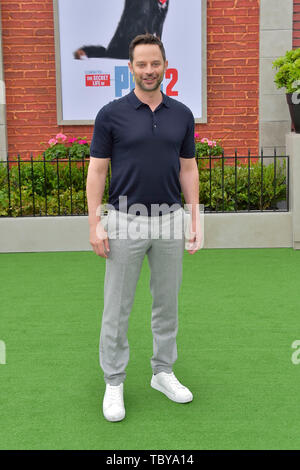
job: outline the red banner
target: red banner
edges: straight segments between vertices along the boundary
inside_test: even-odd
[[[85,75],[86,81],[86,86],[92,86],[90,87],[101,86],[110,86],[110,74],[87,74],[89,75]]]

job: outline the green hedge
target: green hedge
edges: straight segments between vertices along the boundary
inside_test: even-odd
[[[199,200],[205,207],[214,211],[221,211],[248,210],[248,199],[249,201],[249,210],[262,210],[273,209],[278,202],[286,199],[287,178],[286,175],[286,161],[285,157],[280,165],[276,160],[276,187],[274,196],[274,186],[275,182],[274,173],[274,162],[262,166],[260,161],[252,162],[250,159],[250,171],[247,163],[243,163],[237,159],[237,168],[233,165],[224,165],[224,207],[223,209],[222,180],[222,163],[221,159],[212,160],[212,164],[211,175],[211,185],[210,180],[209,159],[204,159],[199,159]],[[249,180],[249,198],[248,195],[248,173],[250,173]],[[235,171],[237,184],[235,190]],[[210,186],[211,188],[211,202],[210,199]],[[235,199],[235,191],[236,193],[236,202]]]
[[[86,185],[88,166],[88,161],[84,160],[84,165],[78,168],[74,160],[69,164],[58,163],[59,185],[57,175],[57,162],[33,162],[33,176],[30,162],[20,161],[20,178],[19,169],[16,165],[10,167],[10,194],[11,204],[9,209],[7,165],[2,163],[0,167],[0,216],[11,216],[15,217],[21,215],[20,191],[21,189],[22,216],[34,216],[33,196],[34,192],[35,215],[46,215],[46,209],[45,194],[47,198],[47,215],[58,215],[59,211],[58,204],[58,193],[59,191],[60,215],[71,215],[71,192],[70,185],[72,181],[72,213],[82,215],[87,214]],[[211,203],[210,199],[210,170],[204,166],[208,165],[209,159],[199,159],[198,163],[200,186],[199,196],[200,202],[208,209],[220,211],[248,210],[248,166],[237,161],[237,205],[235,209],[235,166],[224,165],[224,209],[222,202],[222,165],[220,160],[212,165],[211,174]],[[284,200],[286,196],[286,162],[284,158],[282,164],[277,163],[276,174],[276,194],[274,199],[274,163],[263,167],[263,192],[261,200],[261,162],[251,163],[250,170],[250,210],[272,209],[278,201]],[[108,180],[107,178],[102,204],[108,202]],[[46,179],[44,175],[44,166],[46,173]],[[182,194],[182,202],[184,205],[184,198]]]

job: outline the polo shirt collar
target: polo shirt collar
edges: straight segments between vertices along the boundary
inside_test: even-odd
[[[139,100],[139,99],[134,92],[134,88],[127,96],[129,100],[135,108],[136,109],[138,109],[140,106],[146,104]],[[170,107],[169,100],[168,96],[161,92],[162,94],[163,99],[161,104],[165,105],[168,109]]]

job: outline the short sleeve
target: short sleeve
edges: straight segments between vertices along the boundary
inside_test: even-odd
[[[107,110],[106,106],[102,107],[96,117],[94,127],[92,141],[90,147],[90,156],[98,158],[110,158],[112,155],[112,139],[111,124],[109,118],[109,114]]]
[[[179,156],[182,158],[194,158],[196,150],[195,147],[194,125],[194,117],[192,112],[190,110],[188,122],[187,129],[184,139],[183,139]]]

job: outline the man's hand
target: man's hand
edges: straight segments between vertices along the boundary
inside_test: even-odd
[[[80,59],[85,58],[87,57],[85,51],[81,49],[77,49],[77,50],[73,52],[73,55],[75,59]]]
[[[192,225],[189,232],[189,237],[186,244],[186,248],[189,254],[193,254],[201,248],[203,235],[200,224],[199,220],[195,221],[193,221],[191,225]]]
[[[95,226],[90,226],[90,243],[92,246],[94,252],[98,255],[105,258],[108,258],[108,252],[110,251],[108,237],[107,232],[103,227],[100,220],[100,222]]]

